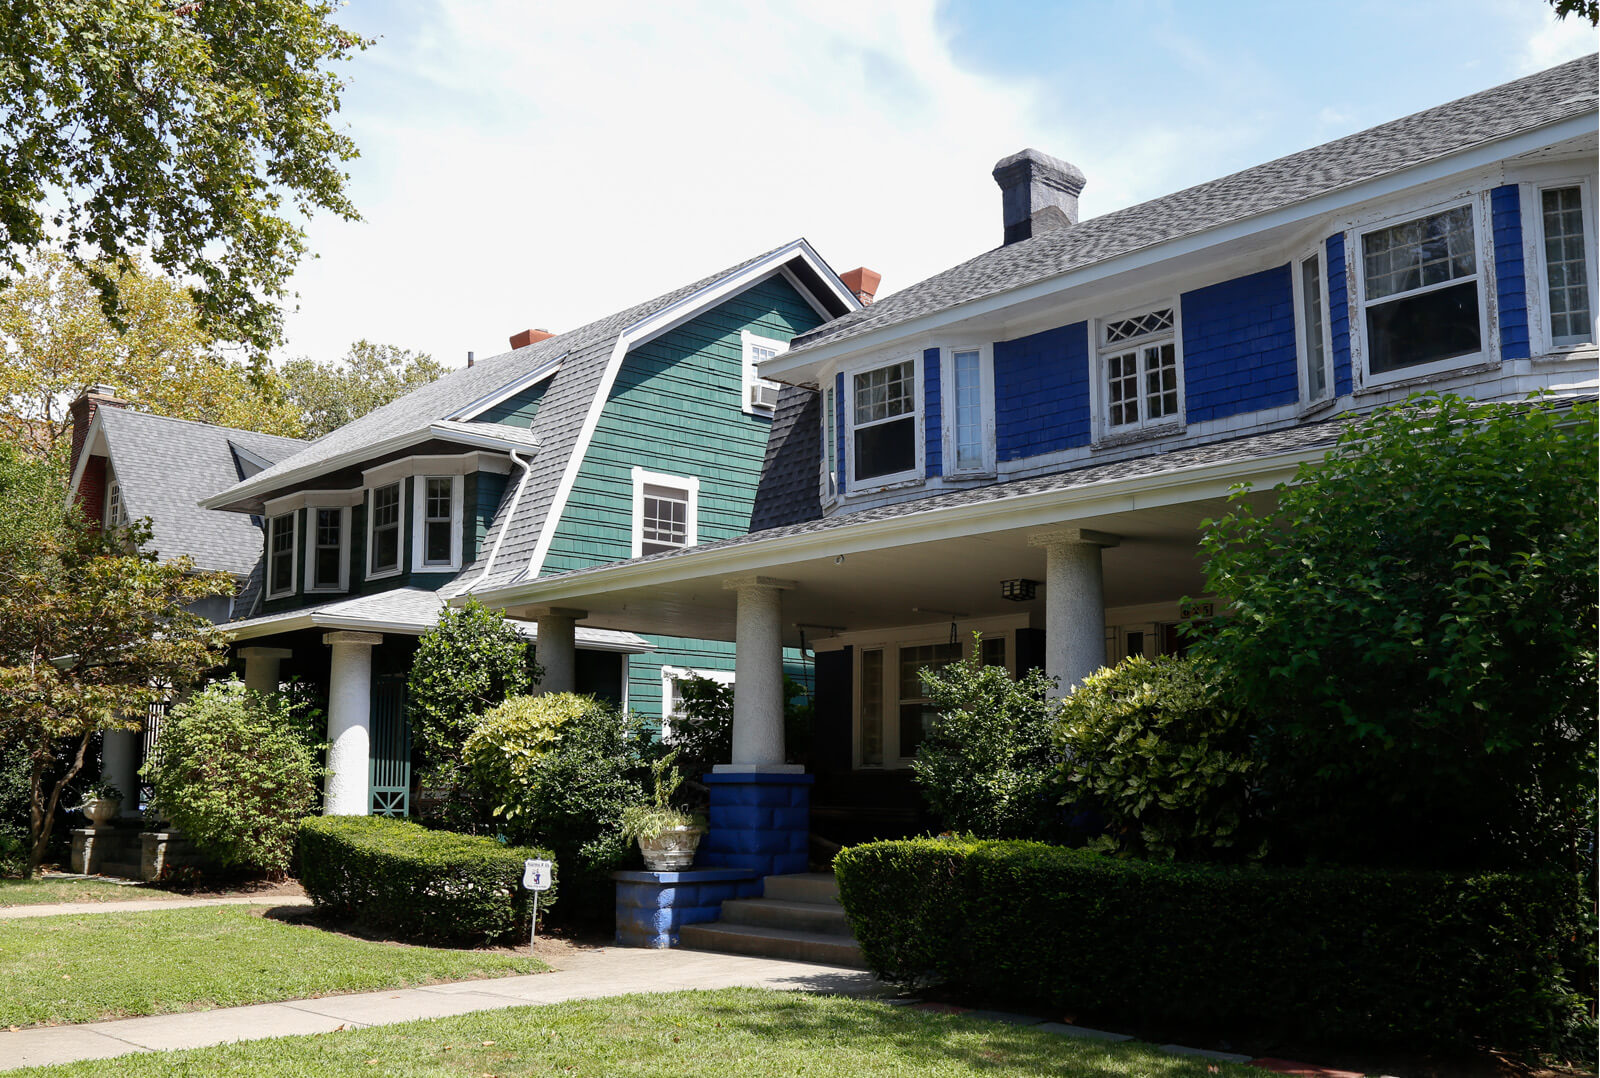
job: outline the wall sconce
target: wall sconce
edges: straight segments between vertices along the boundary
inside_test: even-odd
[[[1022,578],[1005,580],[1001,581],[1001,594],[1004,599],[1020,602],[1035,599],[1038,581]]]

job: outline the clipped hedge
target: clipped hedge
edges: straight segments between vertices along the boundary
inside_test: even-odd
[[[1455,1048],[1477,1041],[1510,1050],[1553,1048],[1584,1018],[1583,1000],[1567,987],[1560,954],[1577,931],[1582,899],[1577,879],[1547,875],[1193,866],[1138,862],[1034,843],[938,839],[872,843],[842,851],[834,862],[841,898],[867,961],[880,976],[897,983],[943,982],[987,1001],[1036,1004],[1143,1028],[1200,1027],[1305,1044]]]
[[[521,887],[525,858],[553,859],[547,852],[531,848],[503,846],[492,839],[431,830],[407,821],[378,817],[313,817],[302,821],[297,835],[301,883],[318,908],[403,936],[471,942],[496,940],[528,934],[532,894]],[[555,885],[539,895],[541,914],[556,902]]]

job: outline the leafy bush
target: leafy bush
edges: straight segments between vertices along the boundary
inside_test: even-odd
[[[1015,681],[1002,666],[986,666],[974,657],[922,673],[923,685],[938,716],[918,749],[913,768],[916,782],[935,817],[946,829],[989,837],[1052,838],[1061,830],[1061,816],[1051,786],[1054,757],[1055,708],[1049,698],[1050,680],[1037,669]]]
[[[566,869],[564,886],[569,899],[563,912],[569,918],[606,918],[614,912],[614,896],[609,874],[627,862],[632,854],[620,828],[625,808],[644,800],[642,751],[646,743],[639,720],[589,696],[548,694],[508,709],[476,728],[464,747],[464,757],[510,839],[551,848]],[[552,726],[557,735],[553,741],[547,737]]]
[[[1096,846],[1156,859],[1212,859],[1221,851],[1256,852],[1260,840],[1252,835],[1252,787],[1261,769],[1251,746],[1250,728],[1240,712],[1226,705],[1215,671],[1202,661],[1172,657],[1135,657],[1091,675],[1061,703],[1060,737],[1066,756],[1058,771],[1064,797],[1080,808],[1092,808],[1105,818],[1108,832]]]
[[[315,817],[302,820],[297,833],[301,882],[317,908],[402,936],[469,942],[490,942],[525,935],[529,928],[531,893],[521,887],[525,859],[554,859],[547,851],[502,845],[494,840],[428,829],[407,821],[378,817]],[[555,885],[540,895],[541,913],[556,903]],[[561,865],[557,859],[552,875],[559,884]]]
[[[703,677],[690,677],[679,682],[680,713],[671,724],[670,747],[677,751],[684,776],[696,780],[712,770],[714,766],[731,762],[734,686]],[[792,678],[784,677],[784,709],[785,743],[788,762],[806,764],[811,746],[814,709],[808,687]]]
[[[1302,466],[1294,485],[1278,486],[1275,510],[1260,513],[1241,491],[1229,515],[1210,524],[1203,540],[1208,589],[1232,603],[1197,648],[1227,670],[1240,702],[1260,718],[1272,812],[1285,839],[1311,856],[1349,861],[1502,866],[1581,863],[1593,846],[1596,703],[1597,419],[1592,403],[1565,409],[1553,403],[1477,404],[1450,397],[1416,396],[1350,427],[1323,464]]]
[[[216,683],[173,708],[161,723],[155,757],[141,772],[153,784],[152,810],[186,834],[205,855],[224,866],[280,873],[288,870],[298,821],[314,807],[321,772],[304,731],[306,720],[276,694],[257,694],[236,681]]]
[[[1551,1046],[1583,1015],[1586,1002],[1567,988],[1561,960],[1562,943],[1575,932],[1584,889],[1568,875],[1195,866],[1148,863],[1033,843],[926,839],[869,844],[845,850],[834,860],[841,898],[869,965],[895,983],[943,982],[984,999],[1059,1008],[1107,1024],[1225,1029],[1282,1043],[1452,1048],[1478,1041],[1513,1051]]]
[[[625,840],[653,839],[668,831],[680,828],[705,828],[705,820],[674,807],[673,798],[684,780],[681,771],[674,765],[678,754],[674,751],[650,763],[654,795],[652,801],[639,803],[625,807],[620,822],[621,834]]]
[[[471,597],[463,608],[442,608],[437,626],[421,635],[408,678],[407,699],[418,767],[425,770],[456,760],[480,713],[523,691],[543,677],[542,670],[530,661],[527,643],[499,612],[490,610]]]

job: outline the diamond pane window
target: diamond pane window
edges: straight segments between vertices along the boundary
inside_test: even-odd
[[[1377,374],[1478,353],[1483,350],[1474,223],[1470,206],[1462,206],[1366,234],[1363,238],[1368,370]]]
[[[1586,342],[1594,338],[1581,188],[1574,186],[1542,191],[1541,200],[1548,301],[1552,344],[1563,345]]]
[[[1106,430],[1113,432],[1130,431],[1179,416],[1181,372],[1175,342],[1175,309],[1163,308],[1103,323],[1100,360],[1103,377]]]
[[[1138,337],[1171,329],[1174,323],[1174,310],[1169,308],[1149,312],[1144,314],[1107,323],[1105,330],[1107,343],[1112,344]]]

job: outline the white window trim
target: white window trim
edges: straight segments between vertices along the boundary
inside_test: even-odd
[[[775,413],[776,397],[781,383],[759,377],[757,363],[752,355],[752,350],[757,347],[772,349],[776,355],[786,354],[790,348],[789,342],[779,340],[755,334],[748,330],[741,330],[741,407],[745,414],[769,417]],[[754,399],[758,390],[770,390],[772,405],[757,404]]]
[[[273,516],[310,507],[328,508],[361,505],[365,499],[365,491],[360,487],[342,490],[306,490],[268,500],[264,504],[264,515]]]
[[[631,544],[631,557],[642,557],[643,531],[644,489],[646,485],[663,486],[682,490],[687,493],[686,538],[684,549],[698,544],[698,498],[700,482],[699,477],[689,477],[649,471],[639,466],[634,466],[631,471],[632,481],[632,510],[630,526]]]
[[[858,363],[843,369],[845,393],[844,415],[845,421],[844,435],[846,490],[848,495],[878,492],[894,486],[921,481],[925,475],[925,441],[924,360],[922,348],[911,351]],[[914,463],[910,469],[868,479],[858,479],[855,472],[855,375],[908,362],[912,363],[914,443]]]
[[[899,673],[900,651],[905,648],[949,643],[948,627],[936,628],[924,626],[904,637],[857,639],[852,641],[851,677],[852,681],[852,766],[854,770],[881,771],[909,769],[914,758],[900,755],[899,711],[901,702],[899,694]],[[884,653],[883,764],[864,764],[861,755],[861,718],[862,712],[861,653],[880,649]],[[985,640],[1000,638],[1006,641],[1006,669],[1014,675],[1016,659],[1016,628],[981,629]],[[963,622],[958,629],[962,660],[974,658],[971,630],[980,626]]]
[[[1555,344],[1552,339],[1548,290],[1548,268],[1546,264],[1542,206],[1542,195],[1545,190],[1572,187],[1580,187],[1586,242],[1586,262],[1591,316],[1600,316],[1600,285],[1597,281],[1596,223],[1593,181],[1583,175],[1520,184],[1524,274],[1526,285],[1531,356],[1563,357],[1595,351],[1600,336],[1596,336],[1597,326],[1591,325],[1591,339],[1587,342]]]
[[[940,390],[941,416],[942,472],[944,476],[954,478],[993,476],[996,472],[995,398],[992,344],[986,341],[975,341],[968,343],[950,343],[941,348]],[[955,353],[977,351],[979,358],[980,417],[979,435],[982,458],[978,468],[962,469],[958,467],[955,387]]]
[[[400,575],[405,567],[404,550],[406,531],[406,499],[404,495],[404,477],[398,477],[389,482],[378,482],[365,489],[366,516],[366,580],[383,579]],[[375,545],[374,541],[375,527],[374,496],[378,490],[390,486],[398,486],[397,511],[397,538],[398,546],[395,566],[391,569],[376,569],[374,565]]]
[[[122,494],[120,482],[113,476],[107,479],[102,522],[102,526],[107,529],[122,527],[128,523],[127,509]]]
[[[441,474],[429,472],[419,472],[413,477],[412,520],[413,533],[412,540],[413,557],[411,571],[415,573],[440,573],[459,571],[462,561],[463,502],[464,483],[462,474]],[[451,555],[448,563],[427,562],[425,558],[426,498],[427,481],[431,479],[448,479],[451,483]]]
[[[1332,341],[1328,273],[1328,261],[1325,245],[1319,244],[1305,251],[1291,262],[1297,354],[1299,397],[1302,407],[1309,407],[1336,399],[1338,395]],[[1304,293],[1303,264],[1311,258],[1318,259],[1318,278],[1320,291],[1322,348],[1327,377],[1326,391],[1320,396],[1312,397],[1309,376],[1309,343],[1305,338],[1306,312],[1306,299]]]
[[[830,506],[837,502],[839,496],[838,483],[838,427],[837,392],[835,379],[830,372],[820,388],[820,435],[822,443],[820,457],[819,494],[823,505]]]
[[[351,508],[342,505],[309,504],[306,509],[308,541],[304,546],[304,569],[305,589],[306,593],[340,593],[348,591]],[[339,579],[336,587],[316,587],[315,559],[317,548],[317,528],[315,516],[318,510],[331,510],[340,513]]]
[[[1107,441],[1118,442],[1125,438],[1136,439],[1186,427],[1187,407],[1181,295],[1153,299],[1108,315],[1089,319],[1092,372],[1090,387],[1093,439],[1096,445]],[[1139,423],[1113,426],[1110,421],[1109,387],[1106,360],[1109,353],[1119,353],[1153,342],[1160,343],[1169,331],[1174,348],[1174,360],[1177,377],[1177,413],[1154,420],[1147,419],[1142,394]],[[1170,330],[1109,345],[1103,342],[1106,324],[1169,307],[1174,314]]]
[[[662,742],[670,742],[672,735],[671,731],[669,702],[671,698],[671,681],[695,678],[704,678],[726,686],[734,685],[734,671],[729,670],[664,666],[660,668],[661,687],[660,728]]]
[[[1440,375],[1499,359],[1496,281],[1492,243],[1493,231],[1488,192],[1474,191],[1448,200],[1409,207],[1365,222],[1345,233],[1345,243],[1349,304],[1349,332],[1353,380],[1365,389]],[[1375,374],[1368,369],[1369,348],[1365,319],[1367,307],[1364,239],[1368,234],[1464,206],[1470,207],[1473,221],[1480,322],[1480,351],[1433,362],[1407,366]],[[1382,298],[1380,304],[1423,293],[1420,289]],[[1431,291],[1443,286],[1428,286]]]
[[[300,546],[300,515],[297,510],[287,512],[268,517],[266,521],[266,555],[264,569],[264,577],[265,597],[269,599],[288,597],[295,594],[294,568]],[[285,517],[290,520],[291,543],[289,564],[291,578],[285,588],[274,588],[273,573],[273,556],[272,543],[274,522]]]

